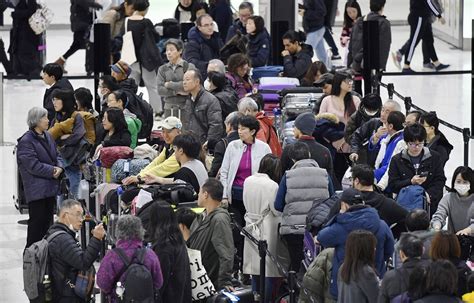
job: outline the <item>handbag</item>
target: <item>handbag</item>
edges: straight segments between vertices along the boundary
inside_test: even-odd
[[[191,269],[192,301],[196,301],[213,296],[216,292],[214,286],[208,276],[207,272],[202,263],[201,252],[198,250],[187,248]]]
[[[123,41],[121,53],[121,61],[123,61],[128,64],[131,65],[137,61],[137,59],[135,51],[135,47],[132,33],[131,31],[127,31],[128,18],[126,18],[124,23],[125,29],[125,33],[123,36]]]
[[[39,35],[44,32],[51,23],[53,19],[54,15],[54,14],[51,9],[48,8],[45,4],[46,3],[38,3],[38,8],[28,20],[28,22],[31,28],[36,35]]]
[[[76,281],[74,287],[74,293],[79,297],[87,302],[91,302],[95,281],[95,276],[96,272],[94,266],[92,266],[86,270],[79,271],[76,277]]]

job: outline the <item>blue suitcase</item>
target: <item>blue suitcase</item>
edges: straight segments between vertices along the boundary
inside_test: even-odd
[[[273,66],[267,65],[269,66],[265,66],[257,67],[252,69],[252,79],[257,82],[260,78],[265,77],[278,77],[280,72],[283,72],[283,66]]]
[[[207,300],[207,303],[231,303],[233,302],[231,298],[232,295],[237,297],[239,303],[251,303],[255,302],[253,292],[250,286],[246,287],[242,287],[236,288],[234,292],[230,293],[230,296],[227,296],[227,295],[223,293],[219,293],[215,295]]]

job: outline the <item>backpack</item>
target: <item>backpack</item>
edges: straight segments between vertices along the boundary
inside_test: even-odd
[[[160,52],[156,44],[155,38],[155,34],[152,29],[146,27],[142,38],[143,38],[141,46],[139,50],[139,53],[141,57],[141,61],[140,62],[142,67],[150,71],[156,70],[163,63],[161,57]]]
[[[403,207],[409,211],[416,209],[425,209],[429,214],[429,206],[426,197],[424,188],[419,185],[410,185],[401,189],[397,197],[397,202]]]
[[[316,235],[332,217],[336,214],[335,210],[338,203],[340,199],[340,195],[336,194],[328,198],[322,198],[314,200],[311,208],[308,213],[306,221],[307,223],[307,230],[311,232],[314,235]]]
[[[147,139],[150,137],[154,122],[154,111],[151,105],[142,98],[142,93],[138,94],[140,95],[135,95],[136,104],[138,108],[138,111],[133,113],[139,118],[142,123],[142,126],[138,134],[138,139]]]
[[[23,256],[23,275],[24,289],[29,299],[33,300],[40,297],[40,301],[44,301],[44,294],[43,280],[45,275],[49,276],[51,281],[49,254],[48,249],[48,244],[58,235],[66,232],[61,230],[53,233],[46,238],[43,239],[34,243],[25,249]]]
[[[124,288],[124,292],[122,300],[119,297],[119,302],[154,303],[155,301],[155,293],[153,279],[151,272],[144,264],[144,258],[148,248],[144,247],[136,250],[131,259],[128,258],[128,257],[122,249],[118,248],[113,249],[114,251],[120,258],[124,264],[124,268],[123,268],[118,281],[121,281]]]

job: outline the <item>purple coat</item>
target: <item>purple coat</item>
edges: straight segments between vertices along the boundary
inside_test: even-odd
[[[116,284],[120,277],[118,276],[124,267],[124,264],[118,255],[112,250],[107,252],[107,253],[102,261],[96,277],[97,284],[103,292],[107,295],[113,294],[110,302],[118,302],[114,292]],[[155,290],[157,290],[161,288],[163,284],[163,278],[160,263],[158,258],[154,251],[148,248],[144,258],[144,264],[150,271],[153,277]],[[124,250],[126,254],[130,259],[137,249],[143,247],[143,241],[136,239],[132,240],[121,240],[117,241],[116,246]]]
[[[17,152],[17,158],[18,168],[23,182],[26,201],[29,202],[56,196],[59,188],[59,181],[53,178],[53,172],[54,166],[59,166],[57,160],[56,143],[48,132],[44,132],[45,136],[44,139],[33,130],[29,130],[18,139]]]

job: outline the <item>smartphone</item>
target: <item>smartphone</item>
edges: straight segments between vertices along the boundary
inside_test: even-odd
[[[428,171],[423,171],[425,172],[422,172],[418,175],[421,177],[426,177],[430,174],[429,173]]]

